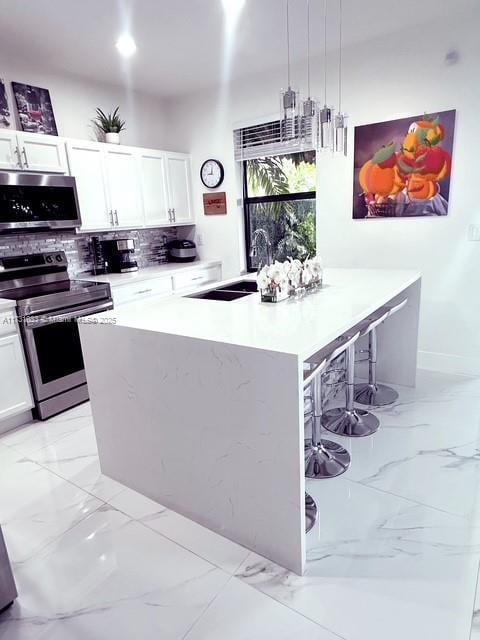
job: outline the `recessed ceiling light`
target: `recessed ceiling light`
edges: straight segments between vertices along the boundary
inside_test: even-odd
[[[136,44],[134,40],[130,34],[122,34],[118,39],[115,46],[120,54],[124,57],[131,57],[135,53],[137,49]]]

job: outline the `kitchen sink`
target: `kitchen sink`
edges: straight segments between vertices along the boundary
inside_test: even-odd
[[[232,301],[254,293],[254,292],[243,291],[225,290],[222,288],[188,296],[188,297],[202,299],[211,300],[228,301]]]
[[[248,292],[253,293],[258,291],[257,285],[255,281],[247,280],[240,280],[242,281],[237,281],[224,286],[217,289],[220,291],[235,291]]]

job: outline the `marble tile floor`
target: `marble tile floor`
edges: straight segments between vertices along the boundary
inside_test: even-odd
[[[383,423],[379,432],[370,438],[351,440],[327,435],[344,443],[352,454],[352,468],[341,477],[326,481],[309,481],[306,486],[320,506],[320,523],[308,538],[308,563],[306,575],[299,577],[100,474],[90,409],[88,403],[43,423],[32,423],[0,437],[0,520],[12,560],[20,598],[0,619],[0,640],[116,640],[161,638],[165,640],[259,640],[269,636],[282,640],[381,640],[426,640],[480,640],[480,587],[477,583],[480,555],[480,523],[478,498],[480,485],[480,380],[420,371],[417,389],[400,389],[400,399],[393,406],[375,411]]]

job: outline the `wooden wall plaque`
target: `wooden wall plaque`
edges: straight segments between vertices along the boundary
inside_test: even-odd
[[[204,215],[225,215],[227,212],[226,196],[226,192],[216,192],[212,193],[203,193]]]

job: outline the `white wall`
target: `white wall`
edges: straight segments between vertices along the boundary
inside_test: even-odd
[[[59,135],[67,137],[76,137],[82,139],[96,139],[91,124],[97,106],[108,112],[119,105],[122,119],[126,120],[126,129],[121,135],[122,143],[147,147],[164,148],[169,136],[164,104],[159,98],[132,92],[123,87],[117,87],[89,82],[70,75],[52,73],[47,68],[36,65],[34,60],[20,60],[14,52],[0,50],[0,77],[4,79],[9,96],[12,113],[16,113],[11,87],[11,81],[16,81],[49,89]]]
[[[448,218],[365,221],[352,221],[351,215],[353,163],[352,154],[346,159],[323,156],[318,159],[318,247],[328,266],[419,268],[423,274],[423,292],[420,337],[420,364],[428,367],[480,374],[480,285],[480,243],[467,242],[468,224],[480,222],[480,205],[478,196],[480,133],[480,85],[477,78],[480,61],[480,11],[476,11],[445,24],[436,22],[376,41],[344,52],[344,108],[351,115],[350,126],[421,113],[457,108],[457,124],[450,197],[450,209]],[[204,240],[200,250],[204,257],[220,257],[224,262],[225,275],[235,275],[243,266],[242,210],[236,199],[241,197],[238,179],[238,168],[233,159],[232,127],[234,123],[278,112],[278,92],[285,79],[279,71],[263,76],[252,76],[248,83],[191,95],[169,105],[176,147],[192,152],[197,231]],[[203,188],[198,177],[199,166],[208,157],[220,158],[227,172],[224,187],[228,195],[228,216],[204,218],[202,208]],[[461,54],[458,64],[446,67],[443,59],[452,46]],[[314,86],[320,86],[321,64],[314,62]],[[303,89],[304,71],[293,73]]]

